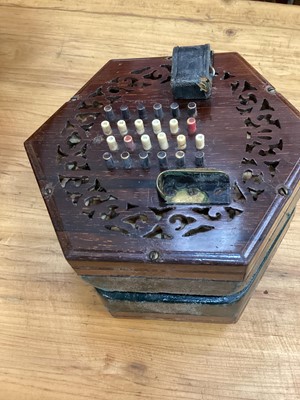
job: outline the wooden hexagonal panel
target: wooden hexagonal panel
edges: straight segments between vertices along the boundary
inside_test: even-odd
[[[300,148],[299,113],[259,74],[242,57],[234,53],[215,54],[212,97],[208,100],[196,100],[196,114],[190,100],[176,100],[180,110],[170,107],[174,101],[170,85],[171,57],[143,59],[111,60],[73,97],[66,103],[39,129],[24,144],[65,256],[76,271],[95,286],[106,299],[110,310],[116,315],[162,316],[174,318],[178,315],[211,320],[233,321],[237,318],[286,230],[299,194],[299,152]],[[209,171],[216,170],[229,177],[229,184],[225,187],[210,178],[199,188],[207,194],[205,203],[197,198],[194,185],[184,189],[190,196],[187,202],[167,201],[157,189],[157,177],[163,171],[173,171],[177,177],[179,170],[202,171],[197,160],[200,151],[204,152],[204,167]],[[152,126],[153,119],[158,119],[167,142],[164,148]],[[177,183],[171,180],[166,190],[180,189],[189,178],[185,178]],[[175,117],[178,121],[179,131],[173,135],[170,131],[169,120]],[[196,138],[197,133],[205,135],[205,147],[200,150]],[[191,132],[186,122],[189,117],[196,119],[196,132]],[[141,133],[148,135],[152,149],[146,149],[141,140]],[[186,146],[180,147],[177,134],[183,135]],[[177,151],[183,151],[183,159],[179,164]],[[136,126],[135,119],[144,121]],[[164,163],[159,159],[163,151]],[[221,196],[226,189],[229,196]]]

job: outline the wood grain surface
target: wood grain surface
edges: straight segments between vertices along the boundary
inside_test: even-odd
[[[189,45],[210,42],[216,52],[237,51],[273,84],[295,107],[299,109],[300,7],[267,3],[229,0],[217,1],[87,1],[0,0],[0,213],[0,400],[159,399],[226,399],[295,400],[300,398],[300,248],[300,212],[299,205],[291,227],[238,324],[234,325],[218,325],[182,322],[113,319],[106,311],[93,288],[82,282],[64,259],[23,147],[24,140],[33,132],[67,100],[109,59],[116,58],[162,56],[170,53],[174,45]]]

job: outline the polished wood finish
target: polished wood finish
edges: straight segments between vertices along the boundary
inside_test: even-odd
[[[201,320],[236,322],[258,280],[257,273],[261,277],[273,254],[283,237],[300,194],[299,187],[300,120],[298,111],[290,104],[237,53],[221,53],[214,56],[215,77],[213,81],[212,95],[209,100],[195,100],[197,131],[205,134],[204,169],[195,169],[195,133],[191,135],[187,130],[189,100],[177,100],[180,108],[179,132],[186,137],[185,166],[183,170],[177,169],[175,154],[178,149],[176,135],[170,134],[169,121],[173,116],[169,107],[175,100],[170,86],[172,63],[171,57],[114,60],[109,62],[25,142],[27,152],[64,253],[70,264],[105,296],[109,310],[114,313],[116,303],[118,315],[133,316],[135,304],[139,316],[149,308],[151,316],[163,318],[166,314],[185,319],[196,312]],[[205,204],[195,202],[193,195],[187,204],[168,203],[164,198],[161,178],[163,169],[174,192],[176,175],[183,182],[196,179],[199,174],[210,182],[205,190],[207,199]],[[136,276],[134,294],[126,294],[127,287],[120,284],[113,289],[121,293],[106,292],[97,279],[97,275],[120,278]],[[147,152],[151,167],[143,170],[138,156],[143,149],[139,135],[135,129],[134,120],[142,117],[145,132],[151,138],[152,148]],[[152,130],[152,120],[160,117],[161,128],[167,139],[167,166],[161,167],[157,159],[160,149],[158,137]],[[124,117],[126,121],[126,130],[135,144],[130,150],[130,170],[123,165],[122,156],[126,150],[125,135],[120,134],[118,124]],[[110,151],[101,127],[105,120],[110,120],[109,132],[117,143],[117,149],[108,154],[114,161],[108,168],[103,157]],[[185,294],[196,296],[182,299],[183,278],[197,279],[199,288],[192,287]],[[173,295],[169,295],[167,279],[181,278],[173,283]],[[151,284],[145,292],[145,283],[160,280],[157,288]],[[243,281],[241,287],[232,288],[232,281]],[[155,116],[154,105],[161,107],[160,115]],[[202,298],[210,292],[214,299]],[[121,110],[125,105],[127,110],[123,117]],[[137,109],[142,106],[141,116]],[[160,272],[154,271],[158,264]]]
[[[221,205],[205,204],[167,204],[157,192],[156,181],[161,170],[156,156],[160,149],[151,125],[154,118],[153,104],[162,104],[164,116],[161,120],[161,130],[167,134],[169,147],[166,151],[169,169],[176,169],[175,156],[177,149],[176,136],[170,134],[169,121],[172,117],[169,105],[174,102],[170,84],[172,61],[169,57],[110,61],[80,90],[26,141],[25,145],[43,196],[66,258],[82,274],[105,274],[118,275],[120,269],[128,274],[147,276],[153,265],[159,264],[167,277],[204,278],[231,280],[235,273],[240,280],[254,268],[252,260],[264,256],[265,244],[287,208],[299,198],[299,185],[300,115],[285,99],[238,54],[223,53],[214,55],[215,77],[213,81],[213,93],[210,100],[197,100],[197,132],[205,133],[205,167],[222,171],[230,178],[231,196]],[[136,147],[131,153],[132,167],[129,171],[123,167],[120,156],[126,149],[116,123],[121,118],[120,107],[125,104],[129,107],[130,119],[126,121],[128,132],[133,138]],[[143,170],[140,165],[138,154],[143,150],[139,134],[135,133],[134,120],[139,117],[137,107],[141,102],[145,108],[144,130],[151,138],[152,148],[149,152],[150,169]],[[195,136],[187,134],[187,107],[189,100],[177,100],[180,107],[179,131],[186,136],[185,163],[187,170],[195,167]],[[104,111],[109,104],[113,111],[111,126],[119,148],[112,153],[116,169],[108,171],[102,156],[109,149],[101,129],[101,122],[109,118]],[[217,182],[214,191],[222,191]]]
[[[1,93],[1,123],[0,146],[2,164],[1,181],[1,287],[1,344],[0,348],[1,370],[1,396],[7,399],[114,399],[161,398],[220,399],[297,399],[299,395],[299,255],[299,210],[296,215],[286,236],[238,324],[229,327],[209,324],[114,319],[105,311],[93,289],[80,281],[63,257],[23,148],[23,141],[33,132],[83,85],[108,59],[165,55],[174,44],[184,45],[209,41],[216,52],[237,51],[271,82],[299,110],[299,12],[297,7],[250,2],[223,1],[179,2],[126,2],[89,2],[29,1],[1,1],[1,61],[0,65]]]

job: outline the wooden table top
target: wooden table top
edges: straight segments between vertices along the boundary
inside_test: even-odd
[[[103,65],[111,58],[147,57],[169,55],[173,46],[210,43],[215,52],[237,51],[272,83],[296,108],[300,109],[299,91],[300,87],[299,61],[300,47],[300,7],[267,3],[229,0],[177,1],[88,1],[0,0],[0,153],[1,157],[0,190],[0,393],[0,400],[158,399],[273,399],[300,399],[300,234],[300,204],[287,234],[239,322],[235,325],[220,325],[184,322],[119,319],[112,318],[103,306],[94,289],[81,281],[64,259],[23,147],[23,142],[32,133],[67,100]]]

